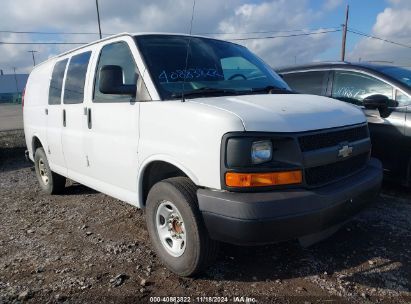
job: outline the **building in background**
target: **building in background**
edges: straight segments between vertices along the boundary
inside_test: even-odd
[[[29,74],[3,74],[3,70],[0,70],[0,103],[21,103],[21,96],[27,81]]]

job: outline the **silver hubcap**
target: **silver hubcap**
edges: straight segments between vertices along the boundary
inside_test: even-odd
[[[48,173],[47,170],[46,166],[42,158],[40,158],[38,163],[39,171],[40,175],[42,180],[45,185],[48,185],[49,181]]]
[[[173,203],[168,201],[162,201],[157,209],[156,218],[156,224],[157,232],[163,246],[169,254],[175,257],[179,257],[184,253],[186,246],[186,236],[184,223],[181,215],[179,211]]]

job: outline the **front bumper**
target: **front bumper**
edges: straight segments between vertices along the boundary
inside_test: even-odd
[[[211,238],[216,240],[239,245],[253,245],[280,242],[315,234],[327,230],[344,222],[360,211],[378,195],[382,180],[382,165],[377,159],[371,159],[365,169],[356,174],[338,182],[319,188],[310,190],[304,189],[295,189],[253,193],[241,193],[214,191],[200,188],[197,193],[200,210]]]

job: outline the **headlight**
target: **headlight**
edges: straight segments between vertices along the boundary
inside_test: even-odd
[[[251,152],[252,165],[253,164],[258,164],[266,162],[271,160],[272,158],[272,150],[273,150],[272,146],[272,142],[268,140],[264,140],[266,141],[257,141],[252,143]]]
[[[300,165],[301,161],[301,153],[300,148],[293,136],[274,133],[231,132],[224,135],[222,139],[221,152],[221,185],[225,190],[236,191],[249,191],[246,189],[251,189],[259,187],[274,187],[282,185],[297,185],[303,183],[303,172]]]

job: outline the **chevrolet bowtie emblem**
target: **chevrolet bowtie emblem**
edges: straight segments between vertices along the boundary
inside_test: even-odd
[[[351,155],[353,151],[353,147],[348,145],[343,145],[341,149],[339,150],[338,151],[338,157],[346,158],[347,157]]]

